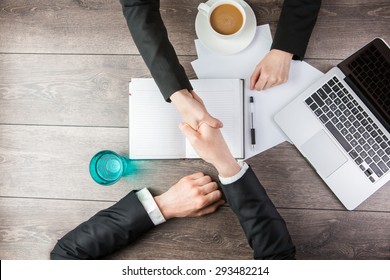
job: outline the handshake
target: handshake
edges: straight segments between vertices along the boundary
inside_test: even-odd
[[[211,164],[217,169],[220,178],[227,178],[235,175],[242,169],[232,155],[221,133],[220,129],[223,125],[220,121],[214,118],[208,113],[202,100],[194,91],[180,90],[171,95],[171,99],[175,106],[186,122],[181,123],[179,126],[182,132],[189,141],[197,153],[202,159]],[[196,173],[183,178],[166,192],[161,195],[154,198],[156,203],[165,219],[176,217],[200,216],[214,212],[220,205],[224,204],[221,193],[216,182],[212,182],[211,178],[201,173]]]

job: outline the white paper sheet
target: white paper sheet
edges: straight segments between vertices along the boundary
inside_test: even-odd
[[[166,103],[162,97],[158,88],[152,79],[132,79],[137,82],[131,82],[129,88],[131,95],[129,98],[129,156],[133,159],[147,159],[185,158],[185,144],[182,134],[178,128],[181,118],[177,111],[173,108],[172,104]]]
[[[173,105],[165,102],[158,88],[153,79],[146,79],[138,78],[131,81],[129,88],[129,156],[133,159],[162,159],[185,158],[199,158],[191,146],[186,143],[185,138],[179,128],[181,117]],[[244,132],[243,107],[243,93],[242,80],[236,79],[204,79],[202,80],[191,80],[194,89],[208,107],[211,114],[219,115],[224,126],[221,130],[232,153],[235,158],[244,158],[244,149],[243,136]]]
[[[212,78],[237,78],[245,80],[244,87],[244,109],[246,113],[244,129],[245,131],[245,158],[249,158],[274,146],[279,144],[288,139],[274,121],[273,117],[279,110],[321,76],[321,72],[315,68],[304,62],[296,61],[292,61],[288,82],[270,89],[259,92],[249,90],[250,77],[255,67],[268,52],[272,43],[271,35],[268,24],[262,26],[258,26],[254,40],[247,48],[239,53],[227,56],[214,54],[206,49],[199,40],[195,40],[195,43],[199,58],[191,63],[199,79]],[[250,121],[248,109],[250,96],[254,96],[255,111],[256,146],[253,150],[250,141]]]

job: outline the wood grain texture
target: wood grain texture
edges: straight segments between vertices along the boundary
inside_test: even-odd
[[[1,0],[0,5],[0,259],[47,259],[57,239],[101,209],[108,207],[132,190],[148,187],[154,195],[162,193],[184,176],[200,171],[210,175],[215,179],[217,174],[210,165],[200,160],[167,160],[135,161],[136,172],[111,187],[102,187],[91,180],[88,170],[89,160],[97,151],[110,149],[124,155],[128,154],[128,81],[133,77],[151,77],[131,38],[118,0],[51,1],[47,0]],[[390,259],[390,188],[388,183],[352,212],[347,211],[295,148],[290,143],[284,143],[248,160],[273,201],[286,221],[297,248],[297,259]],[[181,219],[173,220],[156,228],[132,245],[106,258],[113,259],[252,259],[252,252],[234,215],[226,205],[216,213],[199,219]],[[390,42],[390,2],[381,0],[323,0],[321,10],[306,53],[306,62],[325,72],[373,38],[379,36]],[[189,77],[197,78],[189,62],[196,60],[194,22],[200,0],[161,0],[161,12],[171,40]],[[274,35],[283,0],[249,0],[259,24],[269,23]]]
[[[88,169],[89,161],[94,154],[101,150],[110,149],[124,155],[128,155],[128,132],[126,128],[21,126],[13,125],[2,125],[0,131],[0,196],[100,200],[116,201],[132,189],[150,188],[154,194],[160,194],[176,183],[181,178],[196,172],[202,172],[210,175],[216,179],[216,174],[214,168],[200,160],[141,160],[135,161],[135,173],[110,187],[102,187],[91,180]],[[338,200],[299,153],[292,145],[285,143],[247,160],[253,169],[277,207],[321,209],[345,209]],[[390,211],[388,200],[390,190],[390,182],[357,209],[359,210],[382,211]]]
[[[280,213],[286,221],[288,227],[294,243],[297,248],[297,259],[381,259],[390,260],[390,213],[378,212],[366,212],[330,211],[303,209],[299,210],[291,209],[281,209]]]
[[[92,0],[78,1],[62,0],[53,2],[48,0],[36,0],[27,2],[20,0],[5,0],[0,2],[0,52],[15,53],[46,53],[139,54],[131,38],[118,0]],[[376,0],[368,2],[361,0],[349,0],[340,2],[336,0],[322,0],[322,8],[305,57],[315,58],[342,59],[375,37],[380,36],[390,43],[390,31],[388,27],[390,22],[390,5],[388,1]],[[179,55],[196,55],[193,41],[196,37],[194,25],[198,4],[203,1],[187,0],[174,1],[162,0],[161,5],[161,12],[173,45]],[[266,0],[253,0],[248,1],[255,13],[258,25],[269,23],[274,34],[281,9],[282,1]]]
[[[0,52],[17,53],[115,53],[136,53],[136,49],[128,31],[126,22],[122,14],[120,2],[116,0],[85,0],[79,1],[63,0],[55,1],[45,0],[21,1],[5,0],[0,3],[0,32],[1,36],[0,47]]]
[[[355,212],[312,210],[306,209],[279,209],[280,213],[285,219],[297,250],[297,259],[390,259],[390,214],[378,212]],[[107,257],[109,259],[252,259],[253,253],[249,247],[237,219],[228,207],[221,207],[216,213],[199,218],[193,218],[175,219],[157,227],[142,237],[135,243]],[[0,259],[47,259],[57,240],[65,234],[100,210],[109,207],[113,203],[105,202],[7,198],[0,198]]]
[[[0,123],[13,124],[75,125],[80,126],[105,126],[128,127],[128,84],[132,77],[150,77],[150,73],[140,56],[112,56],[101,55],[97,56],[91,55],[82,56],[74,55],[32,55],[0,54]],[[189,77],[194,79],[195,75],[190,63],[195,57],[188,56],[180,59]]]
[[[343,1],[331,0],[323,0],[317,22],[312,34],[306,54],[306,58],[321,58],[344,59],[376,37],[382,37],[386,42],[390,42],[390,1],[374,0],[375,1],[354,0]]]
[[[166,160],[134,161],[135,173],[125,178],[113,186],[105,187],[96,184],[89,175],[89,161],[95,153],[106,149],[113,150],[122,155],[128,155],[128,128],[59,127],[40,126],[0,126],[0,196],[77,199],[115,201],[126,194],[132,189],[150,188],[155,194],[166,190],[183,177],[199,171],[210,173],[206,171],[214,169],[198,160],[193,162],[189,160]]]
[[[150,73],[140,56],[118,55],[40,55],[0,54],[0,123],[9,124],[62,125],[128,127],[128,82],[134,77],[150,77]],[[197,78],[190,63],[197,58],[194,56],[181,56],[180,60],[189,78]],[[338,63],[333,60],[309,60],[307,62],[324,72]]]

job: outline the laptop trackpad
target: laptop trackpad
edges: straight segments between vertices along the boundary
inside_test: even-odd
[[[329,137],[324,130],[321,130],[317,133],[301,146],[301,149],[303,153],[311,163],[318,173],[324,178],[328,177],[330,175],[341,166],[348,160],[335,144]]]

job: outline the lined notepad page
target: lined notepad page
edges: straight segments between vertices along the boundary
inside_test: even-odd
[[[199,80],[190,80],[195,92],[201,97],[204,102],[207,109],[210,114],[224,123],[224,125],[221,131],[228,146],[232,154],[236,158],[244,158],[244,143],[243,139],[244,135],[243,108],[243,81],[238,79],[203,79]],[[187,140],[186,143],[186,158],[200,158]]]
[[[174,105],[165,101],[160,92],[157,86],[152,79],[136,79],[136,81],[130,83],[129,112],[129,157],[133,159],[160,159],[185,158],[185,139],[180,130],[179,125],[181,118]]]
[[[133,79],[130,84],[129,109],[129,157],[133,159],[163,159],[186,158],[199,158],[199,157],[179,129],[179,124],[182,120],[174,105],[165,101],[153,79],[138,79]],[[190,80],[194,90],[203,100],[209,113],[223,122],[224,126],[221,131],[232,153],[235,158],[244,158],[243,123],[243,81],[238,79],[203,79],[201,80]]]

